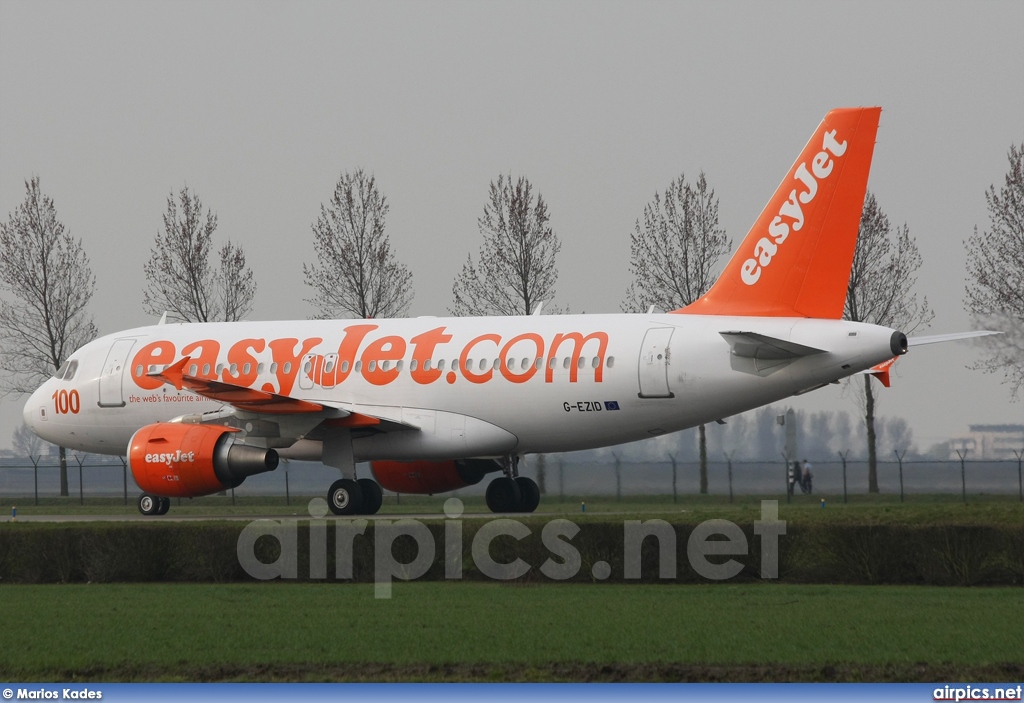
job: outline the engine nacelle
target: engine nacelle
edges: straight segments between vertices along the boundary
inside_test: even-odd
[[[373,461],[371,465],[374,475],[381,486],[390,491],[408,494],[430,494],[441,493],[479,483],[487,473],[501,471],[501,466],[497,461],[486,459],[467,459],[440,462],[424,461]]]
[[[232,435],[238,430],[224,426],[169,423],[156,423],[142,428],[135,433],[129,442],[128,461],[135,481],[144,492],[164,497],[191,497],[211,494],[238,486],[249,476],[277,469],[279,459],[276,451],[236,443]]]

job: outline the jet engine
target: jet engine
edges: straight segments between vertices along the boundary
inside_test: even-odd
[[[375,461],[371,464],[373,472],[380,485],[390,491],[408,494],[430,494],[441,493],[479,483],[487,473],[500,471],[502,467],[498,462],[488,459],[467,459],[438,462],[426,461]]]
[[[136,483],[144,492],[165,497],[191,497],[211,494],[238,486],[249,476],[277,469],[279,459],[276,450],[238,444],[232,435],[239,430],[223,426],[170,423],[156,423],[142,428],[135,433],[129,443],[128,462]]]

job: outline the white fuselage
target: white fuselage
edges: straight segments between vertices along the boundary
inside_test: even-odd
[[[92,341],[70,357],[78,365],[72,378],[49,380],[30,397],[24,412],[27,424],[45,440],[82,451],[124,455],[133,432],[148,424],[217,410],[225,406],[147,375],[189,356],[186,373],[404,423],[415,431],[375,433],[353,440],[356,459],[439,459],[566,451],[612,445],[672,432],[742,412],[863,371],[892,357],[891,329],[837,320],[673,314],[635,314],[173,324],[137,328]],[[722,332],[754,333],[825,351],[778,362],[736,356]],[[300,438],[281,455],[319,459],[320,442]]]

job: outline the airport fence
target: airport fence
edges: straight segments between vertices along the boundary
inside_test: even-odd
[[[532,456],[521,467],[521,474],[534,478],[541,485],[546,501],[569,500],[582,496],[627,497],[662,495],[678,500],[699,493],[700,469],[698,461],[579,461],[579,455],[545,454],[543,466]],[[947,494],[952,499],[983,495],[998,495],[1023,501],[1022,460],[916,460],[879,461],[877,474],[880,492],[907,500],[918,494]],[[708,494],[720,496],[777,495],[789,499],[805,494],[798,483],[790,496],[787,465],[782,461],[726,461],[708,462]],[[134,503],[140,491],[122,458],[68,453],[68,500],[84,503],[91,497],[121,497],[125,504]],[[251,497],[272,496],[291,501],[292,497],[322,495],[339,475],[339,470],[312,462],[284,461],[276,471],[254,476],[225,495]],[[15,499],[25,504],[60,495],[60,470],[55,458],[0,458],[0,505]],[[810,494],[840,501],[868,492],[868,465],[865,459],[813,462]],[[482,495],[488,482],[486,478],[480,484],[458,490],[457,495]],[[371,477],[369,464],[357,465],[358,476]]]

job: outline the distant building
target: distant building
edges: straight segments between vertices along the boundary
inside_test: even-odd
[[[969,425],[969,435],[950,440],[950,459],[958,459],[957,450],[964,453],[967,459],[976,460],[1016,460],[1018,453],[1024,452],[1024,425],[1014,424],[1000,424],[998,425]]]

